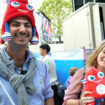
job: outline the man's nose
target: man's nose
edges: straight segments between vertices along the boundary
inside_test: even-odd
[[[23,31],[22,32],[24,31],[25,33],[26,29],[23,23],[22,25],[21,23],[19,31]]]

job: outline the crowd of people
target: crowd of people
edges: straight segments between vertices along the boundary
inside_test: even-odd
[[[63,105],[86,105],[91,102],[96,101],[96,105],[105,105],[105,101],[104,97],[100,99],[95,99],[95,97],[87,97],[87,95],[92,93],[89,91],[84,91],[84,86],[82,82],[81,81],[85,76],[85,75],[90,67],[93,67],[104,74],[105,74],[105,41],[101,42],[101,43],[92,54],[88,57],[87,58],[86,62],[86,66],[82,69],[75,67],[70,68],[69,73],[70,75],[65,83],[65,86],[57,80],[56,67],[54,60],[53,60],[49,54],[51,49],[49,45],[48,44],[44,44],[40,45],[40,54],[42,55],[42,59],[40,60],[36,59],[34,55],[32,53],[27,47],[28,43],[35,45],[39,42],[38,40],[39,38],[36,25],[35,24],[35,18],[33,14],[33,8],[32,6],[28,4],[28,0],[7,0],[7,7],[2,24],[0,44],[7,43],[8,43],[8,45],[0,50],[0,105]]]

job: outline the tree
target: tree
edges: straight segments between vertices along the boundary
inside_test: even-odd
[[[44,0],[44,2],[43,2],[41,7],[40,7],[38,11],[41,12],[42,12],[51,20],[52,26],[52,30],[53,34],[62,35],[62,23],[63,19],[69,15],[72,10],[72,0]]]

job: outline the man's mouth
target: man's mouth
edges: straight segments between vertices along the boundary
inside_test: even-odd
[[[18,38],[25,38],[29,36],[27,34],[21,35],[23,34],[15,34],[14,36]]]
[[[15,36],[18,38],[26,38],[28,36]]]

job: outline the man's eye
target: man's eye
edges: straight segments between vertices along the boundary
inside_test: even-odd
[[[14,26],[15,27],[19,26],[19,24],[13,23],[11,23],[10,26]]]
[[[12,25],[11,23],[11,26],[15,26],[16,27],[20,25],[18,24],[13,23]]]
[[[27,28],[31,28],[32,27],[31,24],[25,24],[26,29]]]

